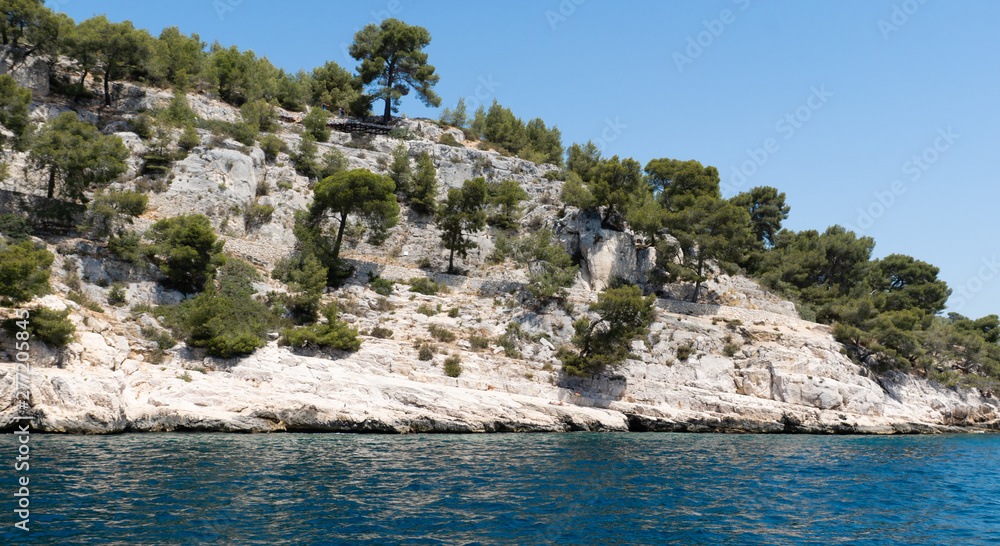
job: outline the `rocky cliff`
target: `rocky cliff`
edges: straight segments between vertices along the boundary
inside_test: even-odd
[[[701,305],[680,301],[686,287],[669,287],[657,304],[657,317],[646,339],[633,343],[634,358],[613,373],[586,380],[562,375],[554,348],[570,341],[572,318],[563,307],[538,314],[517,297],[526,272],[486,263],[496,234],[487,230],[476,236],[480,247],[463,262],[464,276],[440,274],[447,259],[431,219],[407,212],[386,243],[374,248],[361,241],[345,251],[357,270],[349,284],[327,295],[349,311],[341,316],[366,333],[376,326],[393,331],[387,339],[366,336],[359,352],[346,354],[299,351],[270,344],[249,357],[224,360],[182,346],[170,350],[163,361],[151,359],[155,346],[142,332],[162,328],[155,317],[106,304],[109,282],[125,282],[129,305],[174,303],[184,297],[159,286],[155,269],[135,267],[109,259],[99,244],[65,235],[43,240],[56,254],[53,294],[31,303],[60,310],[69,306],[77,340],[60,352],[33,343],[30,388],[37,429],[79,433],[186,430],[255,431],[460,432],[606,430],[669,431],[885,433],[985,430],[997,428],[1000,406],[989,392],[948,388],[921,378],[898,373],[877,375],[847,358],[827,327],[798,319],[793,305],[771,295],[748,279],[721,275],[708,282]],[[226,250],[266,270],[293,248],[292,215],[309,204],[308,180],[296,173],[284,153],[268,165],[261,150],[201,132],[202,145],[173,166],[165,191],[150,194],[151,209],[140,224],[184,213],[206,213],[226,240]],[[559,184],[543,177],[554,168],[475,149],[472,142],[456,148],[435,143],[443,130],[425,120],[404,120],[415,139],[404,141],[413,156],[425,150],[434,157],[441,192],[475,176],[517,180],[530,196],[524,222],[530,229],[550,225],[582,266],[569,300],[578,316],[615,277],[642,284],[656,259],[652,248],[638,248],[632,233],[603,229],[598,218],[563,206],[559,201]],[[122,112],[101,121],[105,131],[120,134],[137,159],[147,145],[124,122],[138,110],[165,106],[170,94],[126,85],[116,89]],[[336,133],[319,151],[337,147],[353,166],[384,173],[397,139],[376,136],[364,149],[350,146],[350,135]],[[413,292],[400,282],[383,301],[365,283],[371,272],[394,282],[429,276],[450,288],[434,297]],[[0,355],[0,428],[12,427],[15,367],[8,338]],[[440,344],[432,360],[418,360],[417,347],[434,324],[458,334],[455,341]],[[189,96],[192,108],[203,118],[234,121],[239,111],[197,95]],[[12,175],[0,189],[21,190],[36,183],[23,155],[7,155]],[[496,339],[514,322],[523,332],[510,355],[501,347],[474,348],[471,335]],[[73,272],[83,280],[81,291],[105,307],[101,314],[70,301],[63,275]],[[253,203],[275,206],[275,213],[262,226],[246,226],[238,212]],[[283,113],[280,135],[293,148],[300,137],[299,114]],[[32,104],[36,119],[50,118],[72,106],[50,98]],[[459,354],[463,373],[455,379],[443,373],[443,359]],[[120,187],[132,188],[143,181],[135,158]],[[259,293],[286,288],[269,280],[257,286]],[[80,114],[98,120],[108,114],[84,110]]]

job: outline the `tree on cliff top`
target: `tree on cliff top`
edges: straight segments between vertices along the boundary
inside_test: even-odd
[[[104,97],[104,104],[111,107],[110,83],[144,69],[155,44],[154,39],[144,30],[135,29],[130,21],[111,23],[103,14],[84,21],[75,29],[73,41],[77,49],[87,50],[90,54],[77,56],[85,71],[90,70],[100,71],[103,77]]]
[[[362,63],[358,68],[363,85],[375,84],[375,96],[385,100],[383,122],[388,123],[392,111],[398,109],[398,101],[409,92],[409,88],[416,90],[419,97],[425,105],[438,107],[442,102],[432,89],[440,79],[432,65],[427,64],[427,54],[422,51],[431,41],[430,33],[423,27],[408,25],[394,18],[382,20],[381,25],[369,24],[355,34],[355,39],[349,50],[351,56]]]

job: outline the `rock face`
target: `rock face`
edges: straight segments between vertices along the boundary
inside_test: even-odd
[[[364,332],[377,325],[393,330],[392,339],[366,338],[360,351],[348,355],[293,351],[273,344],[243,359],[218,360],[188,349],[173,349],[171,360],[158,364],[146,362],[140,344],[111,325],[122,311],[104,320],[91,318],[84,329],[83,309],[70,302],[72,317],[84,330],[59,359],[37,360],[30,381],[36,428],[53,432],[100,433],[131,431],[212,430],[222,431],[471,432],[594,430],[855,433],[939,432],[999,428],[1000,404],[977,390],[956,390],[904,374],[875,375],[845,358],[826,327],[767,311],[662,300],[646,341],[633,344],[636,357],[615,373],[585,380],[565,377],[559,371],[554,346],[566,342],[572,329],[566,314],[526,315],[518,307],[480,297],[483,286],[478,280],[456,277],[450,295],[428,296],[404,292],[400,286],[386,300],[396,309],[388,316],[375,312],[379,296],[360,284],[347,287],[339,299],[350,312],[343,316]],[[474,352],[466,338],[470,333],[496,338],[513,319],[538,340],[519,342],[520,359],[507,357],[499,347]],[[440,344],[432,361],[419,361],[412,340],[425,337],[432,323],[460,334],[456,342]],[[13,400],[14,363],[0,364],[0,398]],[[463,372],[457,379],[445,376],[441,364],[448,353],[461,355]],[[460,309],[456,317],[416,313],[416,306],[436,307]],[[13,407],[0,411],[0,427],[12,427]],[[383,269],[383,278],[392,279],[412,269]],[[56,308],[61,300],[51,295],[43,303]],[[145,314],[134,327],[156,323]],[[688,347],[690,355],[679,361],[680,347]]]
[[[478,246],[460,264],[466,276],[440,274],[447,259],[432,219],[404,209],[400,223],[381,247],[349,239],[342,252],[357,272],[347,286],[325,296],[343,308],[342,318],[366,334],[376,327],[392,331],[386,340],[365,335],[359,352],[348,354],[294,351],[272,344],[243,359],[219,360],[183,346],[170,349],[163,360],[153,336],[164,329],[155,314],[106,305],[110,282],[125,283],[127,304],[176,304],[185,296],[157,285],[157,271],[110,260],[97,243],[61,237],[53,269],[54,293],[30,304],[68,310],[77,330],[75,341],[60,352],[32,343],[29,385],[36,430],[75,433],[189,430],[243,431],[468,432],[601,430],[854,433],[943,432],[1000,428],[1000,406],[989,391],[947,388],[925,379],[894,372],[879,376],[847,359],[827,327],[799,320],[794,307],[747,279],[718,274],[705,283],[699,303],[686,302],[691,286],[658,287],[657,317],[645,339],[632,343],[632,358],[614,372],[586,379],[565,376],[555,355],[560,345],[570,344],[574,322],[615,278],[647,286],[657,258],[655,248],[638,245],[634,233],[603,228],[599,216],[560,205],[560,183],[544,177],[556,169],[486,151],[437,143],[444,131],[427,120],[403,120],[414,140],[380,136],[359,144],[340,132],[318,145],[320,156],[333,148],[344,154],[351,166],[385,174],[393,150],[402,143],[413,159],[424,151],[432,157],[438,173],[439,195],[473,177],[516,180],[531,197],[524,205],[524,232],[551,227],[581,266],[566,307],[535,311],[520,295],[527,275],[523,269],[486,261],[498,234],[488,229],[473,236]],[[295,172],[287,153],[267,162],[262,151],[200,130],[201,145],[173,166],[159,193],[150,193],[150,211],[135,224],[141,230],[157,219],[192,213],[206,214],[226,241],[226,251],[266,270],[294,249],[293,214],[310,205],[310,181]],[[16,366],[9,338],[0,332],[0,429],[13,427]],[[169,93],[116,83],[113,93],[126,118],[137,110],[165,106]],[[401,283],[384,299],[364,284],[372,274],[393,282],[428,276],[450,289],[435,296],[412,293]],[[141,182],[139,157],[148,145],[118,120],[105,128],[121,136],[133,153],[129,173],[114,188],[135,188]],[[222,121],[238,121],[238,110],[199,95],[188,96],[197,116]],[[34,182],[23,154],[13,154],[7,187],[19,189]],[[292,150],[298,146],[297,113],[282,112],[279,134]],[[35,102],[32,116],[46,120],[71,106],[57,101]],[[100,314],[65,297],[77,281],[77,290],[105,308]],[[513,323],[524,333],[508,351],[495,342]],[[244,213],[256,204],[275,208],[270,217],[252,225]],[[455,379],[443,373],[444,359],[458,354],[463,372]],[[433,342],[429,327],[450,329],[458,338],[450,342]],[[419,360],[416,346],[430,341],[437,349],[431,360]],[[288,289],[271,279],[255,284],[258,294]],[[493,340],[487,348],[475,348],[472,335]],[[461,142],[461,131],[447,130]]]
[[[9,46],[0,46],[0,68],[0,74],[11,74],[19,86],[30,89],[34,97],[42,97],[49,94],[49,79],[50,71],[48,63],[43,59],[35,57],[31,58],[25,63],[19,57],[20,51],[14,50]]]

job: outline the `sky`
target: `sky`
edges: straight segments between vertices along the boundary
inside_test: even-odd
[[[470,108],[497,100],[525,121],[537,117],[560,128],[565,145],[594,141],[606,156],[632,157],[644,164],[654,158],[694,159],[720,170],[724,198],[760,185],[784,191],[792,212],[784,227],[822,231],[835,223],[876,240],[875,258],[899,252],[936,265],[953,291],[948,310],[972,317],[1000,312],[1000,256],[994,211],[1000,202],[996,154],[1000,140],[1000,2],[923,0],[840,0],[836,1],[728,0],[652,2],[553,0],[482,2],[403,0],[328,2],[237,0],[174,0],[168,3],[109,0],[48,0],[47,5],[80,21],[100,13],[115,21],[128,20],[156,35],[166,26],[255,52],[288,71],[307,70],[331,60],[353,71],[358,64],[346,54],[354,32],[390,16],[428,29],[433,40],[425,50],[441,78],[435,90],[450,108],[463,96]],[[411,117],[438,117],[441,109],[427,108],[413,94],[403,99],[400,111]]]

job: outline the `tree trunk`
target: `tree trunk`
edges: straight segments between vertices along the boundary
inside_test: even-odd
[[[696,282],[694,291],[690,302],[696,303],[699,290],[702,282],[702,278],[704,262],[701,251],[699,251],[697,273],[698,279]]]
[[[391,118],[391,110],[392,90],[394,71],[394,67],[395,61],[391,61],[387,69],[387,79],[385,103],[385,108],[383,118],[383,124],[388,124]]]
[[[333,251],[333,258],[334,262],[339,261],[339,253],[341,246],[342,240],[345,230],[347,219],[347,212],[341,214],[340,224]]]
[[[103,84],[104,88],[104,98],[105,106],[111,107],[110,89],[109,82],[110,70],[106,70],[104,73],[104,80]]]
[[[50,166],[50,173],[47,190],[47,196],[50,200],[54,197],[55,179],[55,168]]]
[[[455,251],[454,249],[451,249],[449,259],[448,273],[453,273],[454,271],[453,263],[453,259]]]

